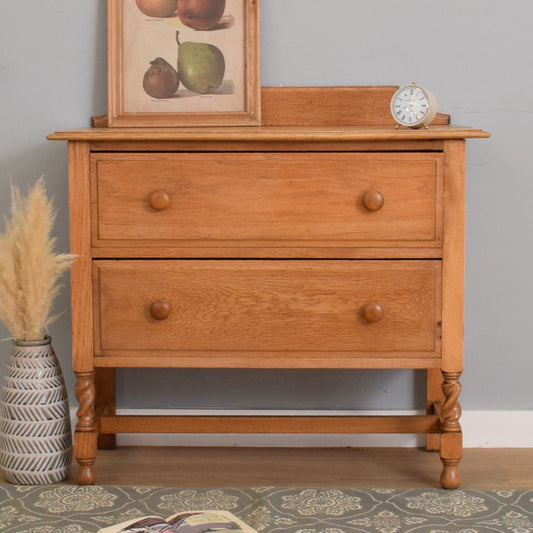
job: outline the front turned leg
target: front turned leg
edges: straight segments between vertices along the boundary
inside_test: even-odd
[[[461,372],[448,372],[442,371],[444,380],[442,387],[445,399],[441,409],[441,432],[440,455],[443,466],[440,482],[443,488],[448,489],[455,489],[459,487],[461,480],[458,468],[458,465],[462,456],[462,434],[459,419],[461,415],[461,408],[458,399],[461,390],[461,386],[459,380]]]
[[[79,485],[93,485],[95,481],[94,465],[96,458],[97,441],[96,426],[96,420],[94,406],[95,395],[94,376],[94,372],[76,372],[77,382],[75,388],[75,393],[79,403],[79,408],[77,412],[78,419],[75,430],[74,447],[74,454],[79,466],[77,480]]]

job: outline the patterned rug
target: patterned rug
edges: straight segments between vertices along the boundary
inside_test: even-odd
[[[179,511],[194,509],[228,509],[261,533],[451,533],[533,533],[533,491],[504,490],[482,491],[463,490],[449,491],[429,489],[393,490],[385,489],[366,490],[348,489],[307,489],[261,487],[245,489],[182,489],[134,487],[85,487],[63,484],[40,487],[0,485],[0,533],[94,533],[100,528],[148,514],[154,514],[165,517]]]

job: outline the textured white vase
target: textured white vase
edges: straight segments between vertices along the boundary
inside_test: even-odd
[[[67,477],[72,455],[72,440],[69,407],[66,389],[60,365],[51,344],[51,340],[48,336],[42,341],[13,341],[13,346],[8,363],[0,397],[0,466],[9,482],[19,484],[31,485],[55,483],[63,480]]]

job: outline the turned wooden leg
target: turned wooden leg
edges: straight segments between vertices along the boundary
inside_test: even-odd
[[[97,425],[99,428],[99,420],[101,416],[112,415],[116,415],[116,395],[115,372],[115,368],[96,368],[95,377],[95,410]],[[98,449],[116,449],[116,434],[99,434],[97,442]]]
[[[74,449],[74,454],[79,466],[77,480],[79,485],[91,485],[95,483],[94,463],[96,459],[97,440],[96,429],[96,421],[94,407],[95,392],[94,381],[94,372],[76,372],[77,382],[75,388],[75,393],[79,403],[79,408],[77,412],[78,419],[75,430]]]
[[[426,407],[426,413],[429,415],[434,415],[440,413],[440,409],[444,400],[442,389],[443,378],[440,369],[436,368],[427,369]],[[440,435],[437,433],[426,435],[426,451],[440,451]]]
[[[458,488],[461,482],[458,465],[462,456],[462,435],[459,419],[461,415],[461,408],[458,400],[461,389],[459,381],[461,372],[448,372],[442,371],[444,381],[442,387],[445,399],[441,409],[441,419],[440,454],[443,467],[441,478],[441,484],[443,488],[450,489]]]

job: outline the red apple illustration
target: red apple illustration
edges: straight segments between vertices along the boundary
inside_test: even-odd
[[[211,29],[218,24],[224,13],[225,7],[225,0],[178,0],[177,5],[177,12],[180,19],[185,25],[193,29],[200,30],[207,30]]]

